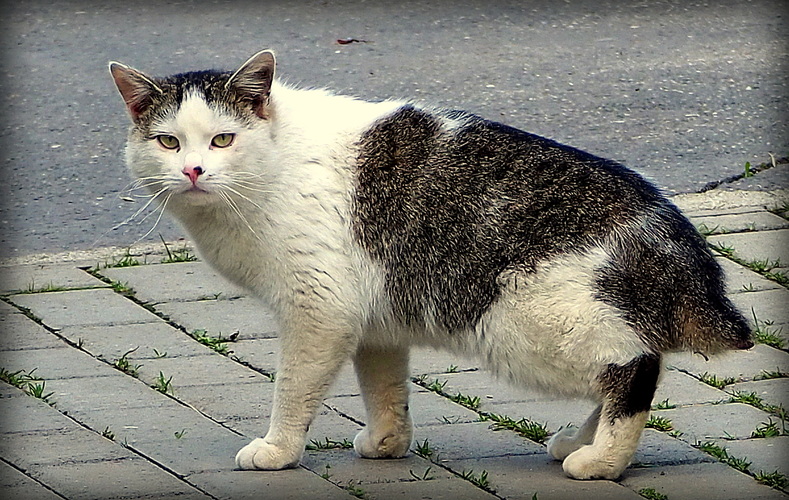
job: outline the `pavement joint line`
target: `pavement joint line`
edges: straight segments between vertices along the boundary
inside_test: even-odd
[[[784,157],[776,158],[774,155],[770,154],[771,160],[770,162],[766,162],[756,165],[749,165],[748,169],[736,174],[715,181],[711,181],[704,185],[703,187],[696,191],[697,194],[701,194],[717,188],[725,184],[729,184],[747,178],[755,176],[764,171],[789,163],[789,157]]]

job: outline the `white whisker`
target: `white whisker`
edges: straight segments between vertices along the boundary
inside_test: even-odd
[[[225,185],[223,188],[228,190],[237,195],[251,204],[257,208],[262,210],[262,208],[248,197],[242,194],[238,191],[235,189],[229,186]]]
[[[259,241],[263,242],[262,239],[252,227],[246,218],[240,210],[235,202],[230,197],[228,194],[218,190],[220,196],[226,203],[236,215],[238,215],[241,220],[252,233]]]
[[[149,231],[135,241],[135,244],[143,240],[151,234],[160,223],[161,219],[165,212],[166,206],[174,192],[169,192],[160,206],[159,205],[160,210],[159,214],[154,224]],[[150,213],[153,213],[157,210],[155,209]]]

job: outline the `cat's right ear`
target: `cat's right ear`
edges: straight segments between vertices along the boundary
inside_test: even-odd
[[[154,93],[162,93],[162,91],[151,79],[142,73],[128,66],[112,61],[109,65],[110,72],[131,116],[132,120],[137,122],[141,114],[144,113],[153,102],[153,98]]]

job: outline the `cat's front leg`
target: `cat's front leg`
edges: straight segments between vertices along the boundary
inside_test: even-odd
[[[577,479],[617,479],[629,464],[637,448],[640,437],[649,414],[661,367],[659,355],[645,354],[624,365],[609,365],[598,378],[604,400],[593,441],[571,453],[564,459],[563,469],[568,476]]]
[[[389,348],[378,348],[360,347],[353,359],[367,414],[367,426],[354,438],[354,449],[364,458],[398,458],[406,455],[411,445],[413,430],[408,403],[409,393],[408,383],[409,371],[409,355],[408,348],[395,347]]]
[[[238,452],[235,459],[238,467],[245,470],[275,470],[296,467],[300,461],[304,451],[309,428],[330,386],[342,365],[348,358],[356,343],[344,329],[332,330],[322,327],[305,327],[300,329],[286,329],[281,336],[281,347],[278,370],[276,374],[273,407],[269,429],[265,437],[254,440]]]

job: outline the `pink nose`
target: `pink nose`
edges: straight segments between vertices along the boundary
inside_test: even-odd
[[[182,173],[189,178],[193,185],[195,185],[199,176],[203,174],[203,168],[200,166],[186,166],[182,169]]]

